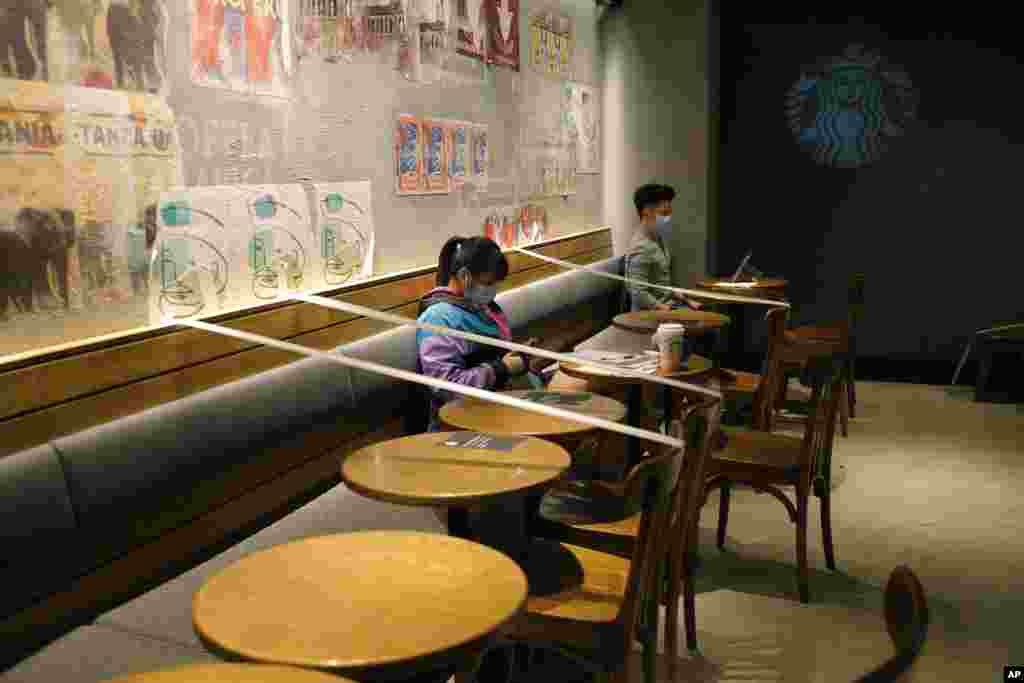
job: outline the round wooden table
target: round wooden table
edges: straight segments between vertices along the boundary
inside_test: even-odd
[[[676,323],[685,325],[687,335],[696,336],[713,332],[727,326],[730,322],[730,318],[725,315],[709,311],[685,309],[676,309],[668,311],[648,310],[631,312],[618,315],[612,320],[615,326],[635,332],[644,333],[654,335],[659,325],[667,323]]]
[[[697,288],[721,293],[786,302],[785,291],[788,281],[781,278],[764,278],[752,281],[735,282],[727,278],[710,278],[698,282]],[[743,361],[744,339],[748,325],[747,309],[751,304],[735,302],[711,302],[727,309],[733,321],[728,337],[728,351],[730,367],[746,370],[757,370]]]
[[[637,416],[645,414],[644,389],[648,387],[662,390],[660,400],[663,410],[666,414],[671,408],[672,400],[671,388],[650,384],[641,377],[620,374],[612,370],[589,365],[585,362],[573,363],[561,362],[559,366],[560,371],[570,377],[586,381],[589,386],[627,392],[627,410],[635,426],[654,427],[636,423]],[[716,372],[715,364],[708,358],[692,353],[687,359],[686,368],[665,377],[679,381],[700,384],[707,382]],[[646,446],[639,438],[627,437],[627,456],[623,473],[628,472],[630,467],[641,459]]]
[[[176,668],[133,674],[113,679],[108,679],[108,683],[355,683],[352,680],[313,670],[287,666],[220,663],[181,666]]]
[[[527,579],[515,562],[496,551],[476,543],[444,535],[397,531],[372,531],[307,538],[251,554],[208,579],[193,599],[193,622],[197,633],[210,650],[244,660],[307,667],[343,674],[359,680],[390,681],[420,677],[441,680],[455,668],[465,669],[485,648],[494,632],[520,612],[527,597]]]
[[[448,447],[443,444],[454,432],[439,432],[415,435],[377,443],[357,450],[345,459],[341,468],[341,478],[352,490],[371,498],[404,505],[455,506],[473,505],[492,498],[520,494],[549,483],[562,475],[570,466],[571,458],[564,448],[545,440],[526,437],[511,451]]]
[[[507,451],[445,446],[450,437],[472,434],[468,432],[440,432],[409,436],[364,447],[346,458],[341,469],[342,480],[353,490],[368,497],[396,504],[454,508],[453,512],[476,517],[472,537],[515,558],[526,570],[534,594],[543,591],[530,566],[537,566],[536,558],[528,558],[535,546],[530,541],[528,526],[535,517],[544,491],[570,469],[571,457],[564,448],[550,441],[532,437],[494,436],[519,439],[518,445]],[[455,530],[448,526],[453,533],[468,533],[464,529]]]
[[[571,452],[587,437],[601,430],[588,424],[562,419],[473,398],[466,397],[446,403],[439,411],[439,419],[444,426],[457,430],[477,431],[497,435],[518,435],[542,438],[561,445]],[[588,392],[535,391],[505,391],[505,395],[619,423],[626,418],[626,407],[615,399]]]
[[[645,380],[641,377],[617,373],[613,370],[588,364],[584,361],[576,363],[560,362],[559,369],[569,376],[587,380],[595,380],[604,385],[627,386],[644,384]],[[713,372],[714,364],[710,359],[696,354],[692,354],[687,358],[686,367],[674,373],[660,376],[685,382],[696,383],[706,380]]]
[[[697,282],[697,288],[742,296],[783,300],[785,289],[788,285],[788,281],[782,278],[764,278],[752,281],[741,281],[735,282],[727,278],[710,278]]]

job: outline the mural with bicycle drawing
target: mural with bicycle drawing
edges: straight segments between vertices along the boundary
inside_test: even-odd
[[[372,274],[373,226],[369,181],[320,185],[284,185],[222,186],[179,189],[162,195],[158,210],[159,234],[151,265],[150,323],[169,319],[192,318],[271,302],[298,292],[306,292],[339,286]]]

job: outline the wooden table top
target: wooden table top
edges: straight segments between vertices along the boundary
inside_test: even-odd
[[[370,531],[309,538],[273,547],[247,556],[208,579],[193,599],[193,623],[201,639],[218,649],[247,660],[311,667],[352,675],[359,671],[364,676],[378,668],[407,666],[413,668],[487,637],[521,611],[527,596],[527,578],[515,561],[488,547],[451,536],[403,531]]]
[[[350,488],[365,496],[387,502],[409,505],[462,505],[501,495],[521,492],[557,479],[570,467],[571,459],[567,451],[559,445],[538,438],[526,437],[511,451],[448,447],[443,444],[454,432],[441,432],[415,435],[377,443],[358,450],[345,459],[341,468],[341,478]]]
[[[519,435],[540,437],[573,434],[590,431],[597,428],[587,424],[566,420],[469,397],[465,397],[445,404],[439,411],[439,418],[446,426],[456,429],[504,435]],[[626,417],[626,408],[621,402],[598,394],[551,391],[511,391],[502,393],[515,397],[530,400],[534,397],[539,398],[538,403],[620,423]],[[547,397],[553,401],[560,397],[569,400],[578,397],[580,403],[564,404],[542,400]]]
[[[719,329],[730,323],[730,318],[725,315],[709,311],[685,309],[677,309],[668,311],[648,310],[620,314],[613,319],[613,325],[632,331],[654,334],[660,324],[669,323],[683,324],[686,328],[686,333],[690,335],[699,335]]]
[[[783,289],[788,285],[788,281],[782,278],[764,278],[759,280],[734,282],[727,278],[712,278],[703,280],[697,283],[698,288],[713,290],[725,290],[732,294],[741,295],[745,292],[756,293],[760,295],[766,290],[778,290]]]
[[[322,672],[288,666],[223,663],[189,665],[163,670],[133,674],[108,680],[108,683],[355,683],[349,679]]]
[[[643,379],[638,377],[616,374],[614,370],[608,370],[581,362],[582,363],[569,363],[563,362],[559,364],[559,369],[569,376],[581,379],[599,379],[606,383],[612,383],[622,385],[631,385],[644,383]],[[687,360],[687,368],[667,376],[668,378],[686,382],[699,382],[705,380],[713,371],[713,362],[708,358],[692,353]]]

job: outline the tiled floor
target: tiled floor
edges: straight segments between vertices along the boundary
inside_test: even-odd
[[[816,504],[812,503],[810,542],[812,605],[802,607],[797,600],[795,578],[795,531],[779,502],[746,490],[732,495],[726,553],[714,545],[718,505],[714,495],[704,509],[702,521],[702,566],[698,582],[697,622],[703,656],[684,661],[682,681],[851,681],[891,654],[882,611],[882,588],[892,567],[905,563],[919,575],[928,595],[933,624],[925,650],[909,680],[979,682],[1001,680],[1003,665],[1024,662],[1024,545],[1019,537],[1024,524],[1024,499],[1018,494],[1024,473],[1024,406],[973,403],[970,390],[902,384],[858,383],[857,417],[851,424],[849,438],[836,437],[834,463],[842,466],[833,497],[833,533],[839,573],[825,569]]]

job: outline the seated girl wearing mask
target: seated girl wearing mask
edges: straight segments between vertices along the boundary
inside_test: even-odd
[[[497,284],[508,275],[508,263],[499,246],[492,240],[482,237],[453,237],[442,247],[437,274],[437,287],[427,294],[420,303],[419,322],[505,340],[511,337],[509,323],[500,306],[494,302]],[[510,378],[525,375],[530,364],[520,353],[505,353],[502,349],[424,330],[417,330],[418,372],[431,377],[478,388],[499,391],[505,388]],[[496,503],[482,507],[471,515],[468,510],[459,508],[437,511],[446,523],[450,534],[466,538],[474,537],[474,528],[497,516],[522,514],[521,508],[508,510]],[[428,432],[440,431],[438,412],[442,405],[459,397],[451,392],[430,388],[423,391],[429,412]]]
[[[508,263],[499,246],[492,240],[482,237],[453,237],[442,247],[437,274],[437,287],[427,294],[420,303],[419,322],[506,340],[511,338],[509,323],[501,308],[494,301],[497,283],[508,275]],[[505,353],[502,349],[419,329],[417,333],[418,372],[431,377],[478,388],[492,390],[503,390],[511,377],[524,376],[530,368],[527,359],[520,353]],[[429,431],[439,431],[438,411],[443,404],[458,397],[451,392],[430,388],[429,393]]]

